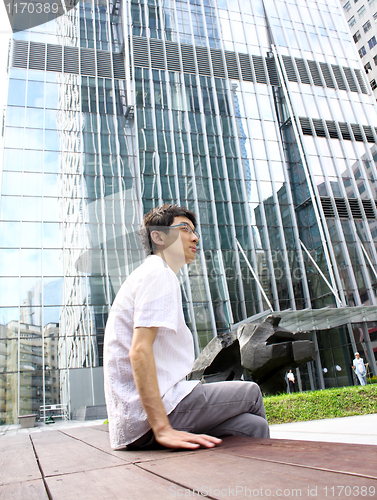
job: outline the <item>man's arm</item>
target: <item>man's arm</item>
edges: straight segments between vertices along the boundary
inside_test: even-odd
[[[147,414],[148,420],[154,434],[156,441],[162,445],[171,448],[183,448],[194,449],[200,446],[209,448],[221,443],[220,439],[202,434],[201,435],[180,431],[174,430],[171,426],[162,401],[159,390],[153,351],[153,343],[156,337],[158,329],[157,327],[147,328],[141,327],[134,329],[134,332],[129,356],[133,371],[133,377],[143,406]]]

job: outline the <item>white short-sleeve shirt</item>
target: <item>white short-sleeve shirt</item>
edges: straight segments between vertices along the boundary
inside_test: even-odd
[[[129,355],[134,327],[158,327],[158,332],[153,345],[153,350],[160,393],[167,414],[174,410],[178,403],[193,390],[199,381],[187,381],[186,376],[191,371],[194,360],[194,348],[192,334],[185,323],[179,282],[174,272],[160,257],[152,255],[126,279],[115,299],[106,326],[104,345],[104,367],[105,393],[108,415],[111,446],[115,449],[123,448],[145,434],[150,428],[146,414],[143,408],[134,382]]]

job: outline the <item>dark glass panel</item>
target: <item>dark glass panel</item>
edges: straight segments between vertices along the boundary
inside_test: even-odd
[[[202,237],[200,241],[200,246],[201,244],[204,249],[210,249],[217,248],[217,245],[215,237],[215,227],[210,225],[202,225],[201,228]]]
[[[208,178],[196,177],[195,182],[196,183],[197,197],[200,200],[206,200],[211,199],[210,187],[209,182],[210,182]]]
[[[221,225],[219,225],[220,242],[221,248],[225,249],[229,249],[233,248],[233,239],[232,235],[231,226]]]
[[[158,198],[158,180],[157,176],[144,175],[142,179],[142,187],[141,185],[143,199],[144,198]]]

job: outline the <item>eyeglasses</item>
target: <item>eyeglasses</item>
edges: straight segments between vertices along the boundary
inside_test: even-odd
[[[182,231],[183,230],[190,234],[193,233],[197,238],[199,241],[200,236],[198,232],[186,223],[179,223],[181,224],[170,226],[168,227],[172,228],[175,228],[182,227]]]

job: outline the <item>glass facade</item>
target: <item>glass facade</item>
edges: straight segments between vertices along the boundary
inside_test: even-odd
[[[137,232],[143,213],[165,202],[182,204],[197,213],[201,238],[196,262],[180,273],[185,317],[194,337],[197,353],[218,333],[228,331],[232,325],[267,309],[271,303],[273,311],[365,306],[376,306],[377,272],[377,191],[377,109],[369,84],[365,83],[358,56],[337,0],[276,0],[125,0],[82,2],[68,14],[46,24],[14,35],[11,47],[0,198],[0,416],[2,423],[14,423],[18,415],[37,412],[41,405],[66,404],[72,416],[76,407],[103,404],[102,367],[104,328],[111,303],[125,278],[143,259]],[[364,320],[313,331],[317,352],[315,361],[300,368],[301,388],[310,389],[353,384],[352,354],[356,347],[375,372],[376,329],[377,313]],[[238,241],[248,260],[238,250]]]

